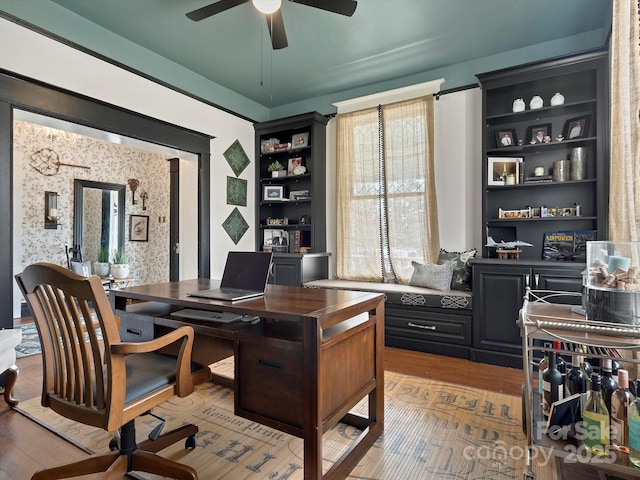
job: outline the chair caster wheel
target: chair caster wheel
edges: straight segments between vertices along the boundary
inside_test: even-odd
[[[109,448],[111,451],[115,451],[119,449],[118,442],[116,438],[115,437],[111,439],[109,443]]]
[[[185,442],[185,448],[188,450],[195,449],[197,443],[196,442],[196,437],[194,436],[188,436]]]

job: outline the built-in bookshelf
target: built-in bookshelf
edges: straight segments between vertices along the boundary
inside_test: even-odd
[[[256,196],[258,203],[256,210],[256,250],[273,251],[277,283],[296,284],[318,278],[326,278],[328,271],[328,255],[326,251],[326,126],[328,118],[316,112],[255,124],[256,140]],[[293,275],[283,275],[285,267],[291,268],[292,264],[298,270]]]

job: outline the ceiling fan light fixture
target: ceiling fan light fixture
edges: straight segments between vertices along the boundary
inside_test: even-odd
[[[255,8],[262,13],[267,15],[272,14],[280,8],[282,4],[282,0],[251,0]]]

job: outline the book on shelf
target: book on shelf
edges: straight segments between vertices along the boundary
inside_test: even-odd
[[[309,244],[310,246],[310,232],[307,230],[296,230],[298,229],[292,231],[290,237],[291,241],[290,245],[291,249],[291,253],[308,253],[310,250]]]
[[[542,176],[533,176],[525,177],[525,180],[524,178],[525,183],[543,183],[552,182],[553,180],[553,176],[551,175],[544,175]]]
[[[586,242],[596,240],[596,230],[584,230],[582,231],[572,231],[544,232],[542,260],[561,260],[586,261]]]

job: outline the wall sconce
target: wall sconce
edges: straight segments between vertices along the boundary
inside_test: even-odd
[[[57,207],[57,200],[58,194],[55,192],[45,191],[45,196],[44,207],[45,205],[44,214],[45,219],[44,222],[44,229],[57,229],[58,223],[59,218],[60,218]]]

